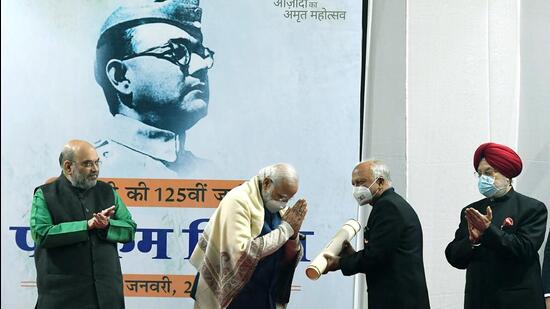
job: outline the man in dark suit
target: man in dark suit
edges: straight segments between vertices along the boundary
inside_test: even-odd
[[[522,167],[521,159],[513,150],[506,146],[493,143],[488,143],[480,145],[474,155],[474,167],[477,171],[479,192],[487,197],[462,208],[460,225],[455,234],[454,240],[447,246],[445,253],[449,263],[459,269],[467,269],[464,305],[464,309],[544,309],[544,304],[538,252],[544,239],[547,215],[546,207],[542,202],[515,192],[511,184],[512,178],[520,174]]]
[[[413,208],[399,195],[392,188],[389,170],[385,164],[380,161],[372,160],[359,163],[352,172],[352,184],[354,188],[354,196],[361,207],[370,203],[373,207],[365,229],[365,248],[357,252],[347,243],[339,256],[324,255],[328,262],[327,272],[340,269],[344,275],[348,276],[360,273],[365,273],[368,289],[368,301],[369,309],[430,309],[423,263],[423,241],[421,224]]]
[[[550,309],[550,241],[547,240],[544,252],[544,258],[542,270],[543,289],[544,293],[546,308],[546,309]],[[550,231],[549,234],[550,236]]]

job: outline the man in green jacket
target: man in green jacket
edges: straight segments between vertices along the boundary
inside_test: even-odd
[[[32,204],[30,224],[32,236],[36,244],[34,256],[37,274],[38,297],[37,309],[60,308],[114,308],[124,308],[123,282],[117,247],[117,242],[128,242],[133,240],[137,225],[132,219],[131,215],[118,194],[109,184],[97,180],[100,162],[96,150],[90,143],[79,140],[72,140],[66,144],[58,159],[63,173],[54,181],[36,188]]]

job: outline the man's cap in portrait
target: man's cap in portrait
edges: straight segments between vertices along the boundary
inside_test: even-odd
[[[139,1],[132,1],[130,5],[119,7],[107,18],[100,30],[100,41],[102,36],[106,33],[114,29],[128,29],[139,25],[151,23],[164,23],[171,24],[187,31],[194,29],[200,31],[201,23],[202,11],[199,5],[199,0],[148,0],[146,1],[143,0]]]

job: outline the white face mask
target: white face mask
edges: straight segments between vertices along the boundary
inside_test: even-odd
[[[361,186],[353,186],[353,194],[354,198],[358,201],[359,206],[364,206],[368,204],[372,201],[373,197],[372,192],[371,194],[370,188],[378,179],[377,177],[369,187]]]
[[[272,198],[271,196],[273,189],[272,185],[269,189],[264,192],[262,192],[262,198],[264,202],[264,206],[272,213],[275,213],[283,209],[287,206],[287,202],[278,201],[273,199]]]

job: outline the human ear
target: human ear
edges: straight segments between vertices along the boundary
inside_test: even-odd
[[[66,174],[71,175],[72,173],[72,162],[68,160],[65,160],[63,163],[63,170],[64,170]]]
[[[110,59],[105,68],[107,77],[108,77],[109,81],[114,88],[119,92],[127,95],[132,93],[131,86],[131,81],[128,77],[128,67],[125,63],[120,60],[116,59]]]
[[[263,182],[262,180],[262,191],[267,191],[268,186],[269,188],[270,183],[272,183],[271,179],[267,178],[264,178]]]

